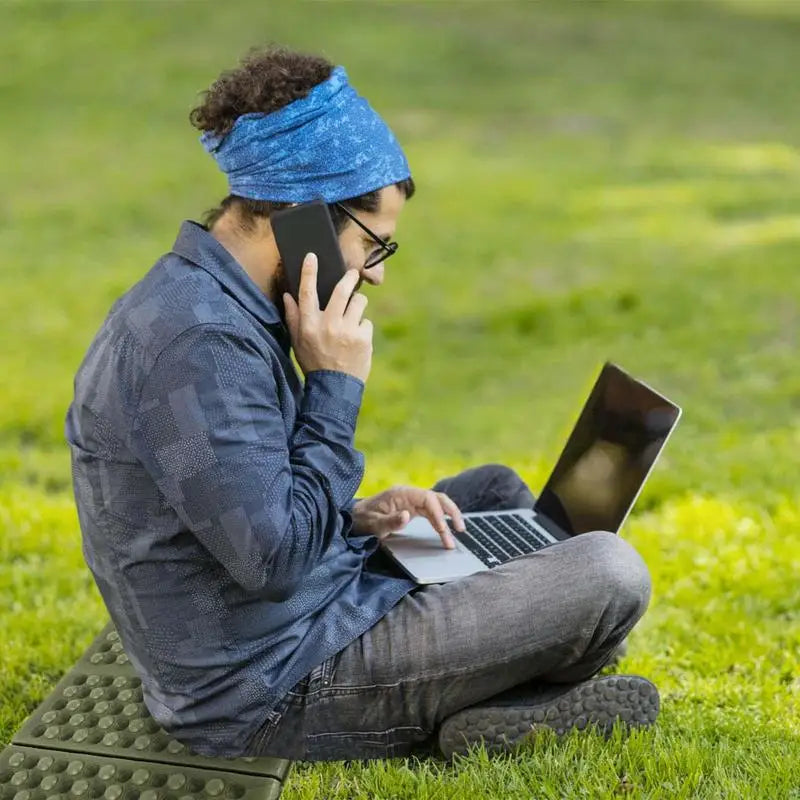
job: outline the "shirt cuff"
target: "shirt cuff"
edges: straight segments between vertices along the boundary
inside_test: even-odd
[[[343,536],[347,539],[351,538],[357,535],[354,531],[353,511],[356,503],[360,498],[353,498],[341,507],[341,512],[344,518],[344,523],[342,532]]]
[[[354,497],[343,506],[343,510],[348,511],[352,515],[355,505],[361,498]]]
[[[305,385],[302,406],[304,411],[316,412],[327,415],[347,424],[354,432],[366,383],[355,376],[339,371],[320,369],[311,371],[305,375]]]

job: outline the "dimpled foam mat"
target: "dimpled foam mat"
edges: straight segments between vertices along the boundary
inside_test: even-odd
[[[141,683],[125,653],[113,623],[109,622],[87,649],[73,669],[66,673],[43,702],[31,713],[0,757],[0,800],[42,800],[53,797],[75,800],[103,797],[108,800],[178,800],[224,798],[228,800],[263,800],[278,797],[292,763],[286,759],[246,757],[209,757],[197,754],[168,734],[154,720],[143,702]],[[74,763],[85,763],[92,779],[72,780],[68,771]],[[116,774],[119,769],[128,777],[105,782],[100,773]],[[41,759],[47,770],[34,767]],[[61,788],[69,778],[67,789]]]
[[[60,800],[206,800],[273,800],[281,795],[281,783],[275,779],[237,773],[123,759],[25,747],[11,744],[0,753],[0,800],[44,800],[51,797]]]

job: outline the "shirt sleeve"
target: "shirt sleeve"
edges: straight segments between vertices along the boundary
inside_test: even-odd
[[[282,414],[279,389],[271,366],[253,345],[231,328],[195,326],[172,342],[157,358],[142,387],[133,424],[131,447],[182,521],[243,588],[279,602],[295,592],[303,578],[324,556],[333,536],[340,532],[339,510],[351,501],[364,475],[364,457],[352,444],[365,382],[343,372],[324,370],[309,371],[295,425]]]

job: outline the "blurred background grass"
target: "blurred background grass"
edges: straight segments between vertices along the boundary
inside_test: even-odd
[[[376,350],[356,438],[368,461],[362,495],[408,480],[423,485],[473,464],[497,460],[517,467],[537,493],[603,360],[616,361],[684,405],[684,416],[624,532],[649,562],[656,585],[651,610],[634,633],[625,668],[654,678],[665,695],[660,729],[609,747],[591,737],[516,755],[511,767],[477,760],[451,775],[396,763],[346,771],[337,766],[299,768],[286,794],[293,796],[425,796],[426,791],[491,797],[538,790],[541,796],[800,796],[800,544],[798,540],[799,369],[800,111],[795,76],[800,65],[800,3],[746,2],[513,3],[208,2],[4,3],[0,7],[0,336],[0,599],[0,626],[6,631],[0,691],[0,728],[5,741],[89,642],[107,617],[82,556],[62,428],[76,367],[111,303],[172,246],[181,219],[198,217],[226,193],[225,182],[186,119],[200,92],[252,45],[275,41],[316,52],[346,66],[352,82],[386,118],[405,147],[418,188],[397,226],[400,249],[381,288],[368,287]]]

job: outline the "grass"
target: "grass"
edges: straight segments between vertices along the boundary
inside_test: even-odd
[[[380,290],[368,288],[376,353],[356,438],[368,461],[362,496],[401,481],[423,485],[478,462],[513,464],[538,492],[601,362],[610,357],[681,402],[685,414],[623,534],[645,555],[654,579],[654,598],[620,669],[647,675],[660,686],[663,712],[655,729],[607,742],[593,735],[548,737],[492,760],[479,751],[451,766],[410,761],[296,765],[285,798],[715,797],[800,798],[800,521],[797,456],[800,445],[800,373],[797,369],[800,322],[800,108],[790,87],[798,66],[799,5],[767,2],[578,4],[486,3],[38,3],[0,5],[0,146],[0,253],[0,628],[5,631],[0,669],[0,737],[5,743],[104,624],[107,615],[82,556],[62,426],[74,372],[110,304],[172,245],[181,218],[196,217],[224,194],[225,184],[185,118],[198,93],[252,44],[272,39],[319,52],[346,66],[353,82],[386,117],[405,146],[419,190],[399,221],[400,249]]]

